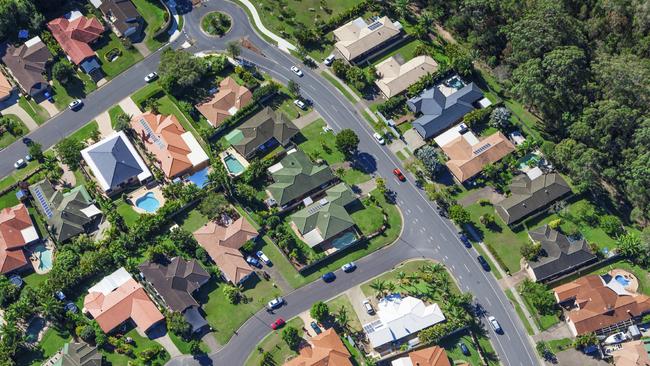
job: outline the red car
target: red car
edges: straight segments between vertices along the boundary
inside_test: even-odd
[[[395,168],[393,171],[393,173],[398,179],[399,180],[403,182],[407,179],[405,177],[399,168]]]
[[[271,328],[274,330],[276,330],[282,327],[285,323],[284,319],[280,318],[279,317],[276,321],[271,324]]]

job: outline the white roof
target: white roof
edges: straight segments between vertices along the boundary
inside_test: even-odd
[[[402,357],[394,360],[391,362],[391,366],[413,366],[413,364],[409,356],[405,356],[407,357]]]
[[[187,156],[193,166],[198,166],[203,163],[209,160],[209,158],[194,136],[191,132],[186,132],[181,135],[181,137],[185,142],[191,151]]]
[[[402,299],[399,294],[394,294],[380,300],[378,305],[377,314],[380,320],[363,326],[373,347],[377,348],[387,343],[396,341],[418,332],[423,329],[443,321],[446,319],[439,306],[436,303],[426,306],[422,300],[409,296]]]
[[[527,176],[532,180],[539,177],[543,175],[543,174],[542,170],[538,167],[534,167],[526,172]]]
[[[91,205],[87,207],[80,210],[81,212],[89,218],[91,218],[102,213],[101,212],[95,205]]]
[[[303,240],[307,243],[309,247],[313,247],[319,244],[324,240],[320,232],[317,228],[316,228],[311,231],[303,235]]]
[[[478,101],[478,104],[483,108],[485,108],[493,104],[492,103],[487,97],[485,97]]]
[[[448,144],[454,140],[461,136],[460,130],[462,130],[461,125],[465,126],[462,123],[452,127],[443,133],[438,136],[434,138],[434,140],[438,146],[442,147]],[[479,143],[478,138],[470,131],[468,130],[462,135],[468,143],[473,146]]]
[[[25,42],[25,45],[28,47],[30,47],[40,42],[42,42],[41,38],[38,36],[36,36]]]
[[[267,171],[272,174],[278,171],[283,168],[281,161],[277,163],[268,168]],[[294,147],[286,152],[287,155],[289,155],[296,152],[297,151]]]
[[[100,8],[98,7],[102,4],[102,0],[90,0],[90,3],[96,8]]]
[[[88,289],[88,293],[99,292],[105,295],[110,293],[131,279],[132,279],[131,275],[130,275],[123,266],[111,274],[105,277],[99,282],[90,288]]]
[[[516,145],[520,145],[521,144],[526,140],[523,136],[520,131],[516,130],[517,131],[514,131],[509,134],[510,138],[514,141]]]
[[[25,243],[30,243],[38,239],[39,239],[38,233],[34,225],[33,225],[29,227],[22,230],[21,229],[21,234]]]

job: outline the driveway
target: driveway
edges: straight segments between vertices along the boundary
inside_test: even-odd
[[[127,97],[119,102],[119,105],[127,115],[131,116],[131,117],[139,115],[143,113],[133,100],[129,97]]]
[[[550,365],[573,366],[583,366],[587,365],[592,366],[610,366],[610,364],[602,360],[592,357],[574,349],[570,349],[558,353],[556,355],[558,362],[557,364],[553,364],[547,362],[546,365]]]
[[[346,293],[349,298],[355,312],[362,326],[373,321],[379,318],[375,315],[371,315],[367,313],[363,305],[364,300],[369,299],[375,309],[377,304],[376,299],[372,298],[368,298],[364,295],[359,286],[355,286],[347,291]]]

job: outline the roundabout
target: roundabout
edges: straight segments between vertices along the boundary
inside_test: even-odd
[[[202,32],[209,36],[216,37],[222,37],[231,30],[232,26],[232,18],[226,13],[218,11],[210,11],[202,17],[200,23]]]

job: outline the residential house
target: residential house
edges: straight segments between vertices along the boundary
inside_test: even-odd
[[[3,101],[9,98],[15,89],[14,87],[4,74],[3,74],[0,69],[0,101]]]
[[[66,342],[60,352],[60,357],[51,366],[102,366],[102,354],[98,351],[96,347],[90,345],[84,342]]]
[[[158,298],[162,299],[167,308],[172,311],[181,313],[192,328],[192,332],[197,332],[207,326],[208,323],[199,311],[200,305],[194,298],[192,294],[210,280],[210,275],[200,264],[196,259],[186,260],[180,257],[176,257],[165,263],[158,263],[147,261],[139,265],[141,275],[153,288]]]
[[[309,339],[309,345],[301,348],[298,356],[284,363],[284,366],[352,366],[350,359],[351,355],[341,340],[339,336],[333,328],[329,328],[320,334],[314,336]]]
[[[193,233],[196,240],[207,252],[220,269],[226,280],[235,284],[242,283],[254,273],[253,269],[248,265],[239,249],[249,240],[254,240],[258,235],[257,231],[245,217],[241,216],[237,220],[228,224],[223,224],[212,221],[207,223]]]
[[[142,285],[132,278],[133,277],[122,267],[106,277],[90,288],[84,300],[84,307],[83,312],[91,315],[105,333],[109,333],[130,319],[141,332],[147,332],[165,318],[148,296]]]
[[[162,115],[149,112],[133,117],[130,125],[140,140],[148,151],[154,155],[156,164],[163,172],[167,178],[172,179],[176,177],[195,172],[209,165],[209,158],[197,140],[191,132],[186,131],[174,115]]]
[[[270,151],[278,145],[287,146],[295,135],[299,133],[299,129],[280,111],[275,111],[268,106],[261,111],[250,118],[245,122],[225,136],[226,140],[243,156],[248,159],[259,151],[263,153]]]
[[[47,47],[37,35],[17,48],[9,44],[3,44],[0,48],[0,56],[3,62],[24,93],[33,97],[39,96],[50,87],[45,77],[46,65],[52,57]]]
[[[620,348],[613,351],[611,354],[615,366],[650,366],[650,339],[641,339],[622,343],[620,344]]]
[[[197,110],[202,114],[213,127],[219,128],[223,122],[229,117],[235,114],[239,110],[249,104],[252,100],[252,92],[244,86],[240,85],[231,77],[226,77],[220,83],[217,92],[213,95],[211,99],[203,103],[196,105]]]
[[[395,359],[391,361],[391,366],[452,366],[448,356],[444,348],[437,346],[433,346],[409,352],[406,356]]]
[[[326,190],[324,197],[291,215],[291,227],[299,238],[312,248],[334,240],[346,233],[351,233],[356,236],[354,220],[350,216],[346,208],[359,201],[357,196],[349,189],[345,183],[340,183]]]
[[[580,268],[596,261],[598,257],[591,250],[587,242],[583,238],[575,239],[566,236],[557,231],[552,229],[548,225],[544,225],[528,232],[530,238],[534,243],[541,243],[541,252],[535,260],[526,262],[525,268],[529,276],[535,281],[546,281],[574,271]]]
[[[435,86],[424,91],[419,95],[413,98],[407,100],[407,106],[411,111],[420,116],[412,123],[413,126],[423,139],[429,139],[436,136],[454,125],[468,113],[474,110],[475,103],[483,98],[483,94],[479,88],[472,82],[457,89],[442,84]]]
[[[353,20],[333,31],[335,42],[335,47],[342,56],[349,62],[361,61],[366,58],[379,49],[388,46],[388,44],[397,39],[402,35],[402,27],[400,23],[391,21],[387,16],[375,18],[369,25],[364,19],[360,17]]]
[[[374,82],[386,98],[389,98],[398,95],[406,90],[410,86],[418,81],[425,75],[435,73],[439,67],[436,61],[430,56],[425,55],[421,56],[417,56],[405,63],[394,56],[392,56],[376,65],[376,70],[379,78]]]
[[[440,146],[449,159],[446,163],[448,168],[456,179],[462,183],[475,176],[480,173],[485,166],[498,161],[515,150],[514,146],[501,132],[497,132],[483,139],[478,139],[464,124],[460,124],[435,138],[436,143]]]
[[[132,184],[140,184],[150,179],[152,175],[148,168],[133,146],[124,132],[120,131],[112,134],[100,141],[82,150],[81,155],[99,184],[100,188],[104,191],[106,195],[111,196],[120,192]]]
[[[495,207],[496,212],[503,220],[506,224],[511,225],[519,222],[523,219],[533,214],[541,211],[555,201],[571,194],[572,192],[570,187],[560,174],[556,173],[547,173],[532,178],[527,174],[522,174],[515,177],[510,185],[511,194],[496,204]]]
[[[553,290],[557,303],[568,309],[565,314],[569,328],[574,336],[594,332],[598,335],[607,335],[635,323],[645,314],[650,313],[650,300],[648,296],[629,291],[613,276],[609,274],[603,275],[589,275],[581,277],[574,281],[555,287]]]
[[[332,184],[336,179],[331,170],[327,165],[315,165],[305,153],[300,150],[295,149],[291,149],[281,161],[267,169],[275,182],[267,187],[267,193],[278,206],[283,210],[293,207],[301,202],[303,198],[320,193]]]
[[[101,3],[97,7],[102,13],[105,21],[109,24],[114,33],[119,37],[136,37],[140,35],[142,28],[142,18],[137,9],[131,1],[132,0],[91,0],[91,3],[95,4],[97,2]]]
[[[46,218],[48,226],[48,230],[57,242],[64,242],[80,234],[92,232],[95,228],[99,217],[101,217],[101,212],[94,203],[86,189],[83,185],[78,186],[67,192],[56,190],[47,180],[43,180],[29,187],[30,192],[40,213]]]
[[[6,208],[0,210],[0,273],[5,274],[24,269],[29,263],[23,250],[25,246],[39,240],[39,236],[36,228],[25,205],[20,204],[15,206]]]
[[[421,330],[442,322],[446,319],[439,306],[436,304],[425,305],[423,301],[417,298],[409,296],[403,298],[398,294],[393,294],[379,300],[376,312],[379,319],[376,320],[363,326],[372,347],[376,351],[382,355],[400,349],[400,344],[414,339]]]
[[[75,10],[63,16],[50,21],[47,25],[52,34],[68,57],[71,62],[82,69],[86,73],[90,74],[99,69],[100,67],[98,60],[93,50],[90,45],[99,39],[104,31],[104,27],[96,18],[83,16],[80,12]]]

